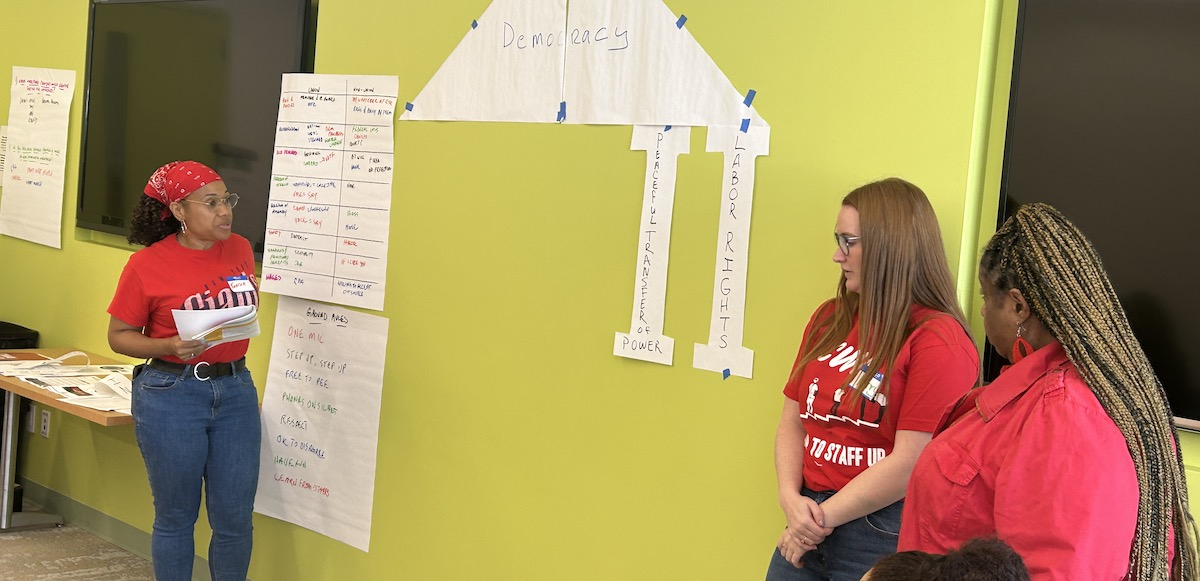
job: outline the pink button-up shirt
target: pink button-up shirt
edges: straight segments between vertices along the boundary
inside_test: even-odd
[[[1040,349],[1003,372],[991,385],[972,391],[956,409],[948,412],[938,433],[919,458],[909,481],[898,549],[945,553],[976,537],[994,535],[1010,544],[1024,559],[1034,580],[1117,580],[1126,578],[1136,522],[1139,493],[1135,470],[1125,439],[1057,342]]]

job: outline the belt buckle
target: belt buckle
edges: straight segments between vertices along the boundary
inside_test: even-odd
[[[201,361],[193,366],[193,376],[197,379],[202,381],[206,381],[210,379],[211,375],[206,371],[202,377],[200,373],[200,369],[202,365],[207,368],[211,365],[207,362]]]

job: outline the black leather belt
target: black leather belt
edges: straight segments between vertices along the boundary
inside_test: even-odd
[[[246,369],[245,357],[235,361],[226,363],[212,363],[202,362],[192,365],[188,365],[157,359],[151,359],[147,365],[152,368],[177,375],[192,374],[196,379],[207,380],[213,377],[219,377],[233,375]]]

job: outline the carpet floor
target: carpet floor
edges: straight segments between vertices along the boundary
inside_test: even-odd
[[[68,525],[64,527],[0,533],[0,579],[15,581],[87,580],[93,581],[150,580],[153,576],[150,561],[126,551],[80,528]]]

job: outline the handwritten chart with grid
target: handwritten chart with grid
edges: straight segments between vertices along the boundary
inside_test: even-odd
[[[272,180],[268,204],[261,291],[382,311],[384,302],[394,158],[393,122],[398,90],[398,77],[309,74],[286,74],[283,78],[273,160]]]

